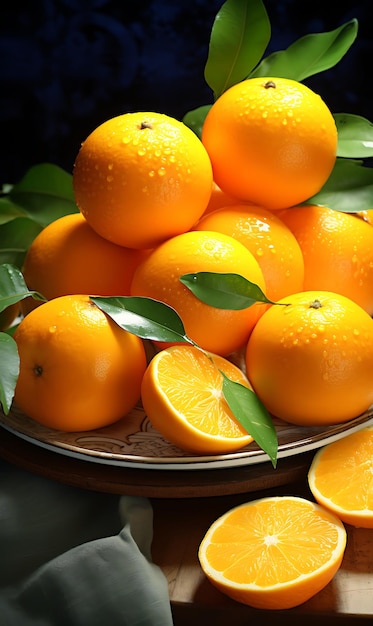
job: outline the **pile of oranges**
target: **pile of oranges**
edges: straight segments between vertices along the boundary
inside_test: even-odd
[[[338,212],[327,207],[307,204],[308,200],[320,190],[332,172],[336,159],[338,137],[333,117],[320,97],[302,84],[282,78],[268,77],[244,81],[227,90],[209,109],[200,140],[187,126],[166,115],[149,112],[127,113],[111,119],[96,128],[80,146],[73,172],[73,184],[78,212],[55,220],[36,237],[26,256],[23,271],[28,288],[46,296],[46,304],[29,298],[22,303],[24,316],[14,335],[20,356],[20,371],[15,391],[15,402],[26,415],[51,428],[75,431],[97,428],[121,419],[140,399],[152,424],[172,442],[192,453],[219,454],[247,446],[253,439],[234,416],[223,394],[224,375],[254,392],[271,414],[298,425],[324,425],[345,422],[365,412],[373,403],[373,227],[368,215]],[[321,505],[290,497],[248,503],[218,519],[201,543],[199,557],[204,571],[213,584],[235,599],[258,607],[285,608],[303,602],[327,584],[341,564],[347,538],[343,525],[335,515],[346,509],[346,498],[334,501],[336,468],[351,447],[347,442],[340,452],[332,450],[333,473],[328,458],[318,456],[310,474],[310,485],[317,500],[330,509],[329,514]],[[178,311],[189,341],[178,345],[155,343],[149,353],[147,342],[121,328],[93,302],[92,296],[133,296],[156,299]],[[257,285],[267,298],[242,308],[224,307],[205,304],[180,279],[185,275],[203,272],[238,275]],[[346,520],[371,519],[371,504],[364,502]],[[289,567],[299,542],[303,570]],[[371,454],[372,430],[360,445]],[[230,543],[241,557],[232,561]],[[355,470],[362,457],[357,455],[351,463]]]
[[[42,294],[50,302],[42,305],[29,297],[22,305],[25,316],[15,337],[20,355],[20,372],[14,399],[25,413],[48,426],[65,430],[86,430],[115,421],[142,397],[149,417],[160,430],[167,420],[167,436],[190,451],[203,450],[203,433],[210,428],[204,418],[204,400],[194,395],[187,402],[180,388],[196,388],[196,355],[188,344],[172,355],[183,367],[160,381],[159,368],[163,354],[154,363],[144,360],[144,344],[137,336],[130,346],[115,347],[123,354],[119,362],[111,347],[92,332],[91,327],[106,325],[105,333],[114,333],[113,322],[85,299],[75,302],[75,296],[139,296],[161,301],[178,311],[190,340],[201,350],[228,360],[233,353],[242,352],[247,383],[273,415],[297,424],[328,424],[346,421],[365,411],[373,402],[373,228],[367,217],[304,203],[323,186],[335,165],[338,139],[333,116],[321,98],[303,84],[283,78],[270,77],[243,81],[227,90],[209,110],[200,137],[182,123],[164,114],[147,112],[125,113],[100,124],[82,143],[73,169],[73,188],[79,212],[55,220],[36,237],[26,256],[23,271],[28,288]],[[239,275],[258,286],[269,300],[238,309],[210,306],[197,297],[179,280],[183,275],[207,272]],[[205,368],[197,368],[201,385],[231,426],[231,446],[241,447],[246,441],[222,395],[222,376],[212,383]],[[193,422],[186,414],[191,404],[200,418],[194,421],[194,436],[180,438],[181,421]],[[218,435],[211,431],[215,445],[207,446],[206,452],[222,451]],[[102,392],[91,406],[88,402],[93,386]],[[109,386],[116,377],[122,378],[123,388]],[[157,352],[170,349],[172,345],[157,343]],[[129,362],[137,382],[128,378]]]

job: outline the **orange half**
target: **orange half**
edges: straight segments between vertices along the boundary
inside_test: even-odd
[[[237,601],[253,607],[278,610],[294,607],[306,601],[327,585],[340,567],[346,546],[346,530],[339,519],[317,504],[299,497],[280,496],[259,499],[243,504],[228,511],[211,525],[199,547],[199,558],[202,569],[212,584],[225,594]]]
[[[311,491],[317,501],[340,518],[344,522],[357,527],[373,528],[373,426],[372,426],[351,434],[320,449],[314,457],[309,470],[308,480]]]
[[[196,347],[185,344],[167,348],[156,354],[150,362],[143,378],[141,393],[143,406],[154,427],[171,442],[185,450],[205,454],[218,454],[237,450],[252,442],[252,438],[234,416],[225,399],[222,392],[223,380],[222,371],[232,380],[251,388],[246,377],[238,367],[225,358],[207,353]]]

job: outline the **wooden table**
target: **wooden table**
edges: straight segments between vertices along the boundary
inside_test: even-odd
[[[306,477],[313,453],[308,453],[292,459],[283,459],[274,473],[270,468],[256,467],[188,472],[168,472],[152,470],[131,470],[102,466],[56,454],[33,445],[2,429],[0,435],[0,456],[29,471],[75,486],[112,493],[150,497],[154,512],[154,537],[152,547],[153,560],[163,571],[167,579],[175,626],[259,626],[263,624],[308,626],[373,624],[373,530],[353,528],[347,525],[348,541],[342,566],[328,586],[310,600],[297,608],[281,611],[260,611],[235,602],[214,588],[206,579],[199,565],[197,555],[199,544],[211,523],[224,512],[236,505],[261,496],[288,494],[311,498]]]
[[[213,587],[205,577],[199,565],[197,556],[198,546],[209,526],[217,517],[233,506],[261,496],[288,494],[311,497],[305,482],[301,480],[283,487],[247,494],[197,499],[170,500],[152,499],[154,511],[154,538],[152,551],[154,561],[163,569],[168,581],[175,626],[205,626],[210,623],[214,626],[259,626],[263,624],[298,626],[327,626],[373,623],[373,530],[354,528],[347,525],[348,541],[342,566],[329,585],[307,602],[296,608],[283,611],[270,611],[256,610],[232,600]]]

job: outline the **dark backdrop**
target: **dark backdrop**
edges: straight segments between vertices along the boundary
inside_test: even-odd
[[[110,117],[132,110],[147,110],[160,111],[181,119],[188,110],[211,101],[211,93],[204,80],[203,73],[213,20],[223,0],[80,0],[8,0],[0,10],[1,149],[0,156],[0,183],[15,183],[31,165],[45,161],[52,162],[70,171],[81,142],[97,125]],[[307,81],[310,87],[319,92],[333,112],[351,112],[372,119],[372,88],[370,66],[373,50],[371,35],[370,1],[341,0],[332,6],[327,0],[264,0],[272,25],[272,35],[269,51],[282,49],[304,34],[333,29],[355,16],[359,22],[358,40],[337,67]]]

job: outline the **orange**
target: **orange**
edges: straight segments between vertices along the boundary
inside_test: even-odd
[[[207,531],[199,547],[199,560],[204,573],[213,585],[236,601],[261,609],[285,609],[294,607],[308,600],[326,586],[332,579],[342,563],[346,545],[346,530],[338,518],[318,505],[300,497],[288,496],[273,496],[247,502],[228,511],[215,521]]]
[[[132,248],[151,248],[170,237],[188,230],[203,213],[209,201],[212,185],[212,170],[209,157],[201,141],[194,132],[181,122],[164,114],[149,112],[124,113],[108,120],[93,130],[83,143],[77,155],[73,171],[73,188],[78,207],[94,230],[103,237],[117,244]]]
[[[179,280],[184,274],[202,272],[231,273],[242,275],[265,291],[265,283],[262,272],[256,260],[243,244],[225,234],[206,231],[190,231],[170,239],[154,249],[136,269],[131,286],[131,295],[144,296],[163,301],[177,311],[183,322],[187,335],[203,349],[225,356],[238,349],[245,344],[253,327],[264,310],[264,305],[256,303],[251,307],[241,310],[230,310],[217,308],[204,303],[200,300]]]
[[[286,208],[304,201],[319,191],[328,178],[335,164],[337,145],[337,129],[331,112],[320,96],[301,83],[290,79],[273,77],[260,77],[245,80],[231,87],[216,100],[207,114],[202,130],[202,140],[211,159],[214,179],[218,186],[229,195],[271,209]]]
[[[323,447],[315,454],[309,470],[308,481],[311,492],[318,502],[337,516],[344,522],[356,527],[373,528],[373,428],[372,426],[356,432]]]
[[[273,213],[263,208],[251,205],[237,204],[219,209],[202,217],[194,228],[198,230],[208,230],[221,232],[233,237],[245,245],[254,256],[262,270],[266,285],[266,295],[270,300],[275,301],[292,293],[298,292],[303,289],[304,265],[302,252],[295,237],[287,226]]]
[[[100,310],[86,295],[71,295],[59,297],[44,303],[29,313],[20,323],[14,335],[20,358],[20,371],[15,390],[15,403],[27,416],[48,427],[66,431],[81,431],[95,429],[114,422],[125,416],[134,406],[140,398],[141,381],[146,368],[144,345],[138,337],[123,330]]]
[[[252,442],[253,439],[235,418],[223,396],[223,372],[232,380],[250,388],[248,381],[240,369],[225,358],[206,353],[193,346],[188,345],[172,346],[157,353],[150,362],[143,378],[141,394],[144,409],[153,425],[168,440],[183,449],[194,453],[211,454],[219,454],[236,450]]]
[[[107,296],[128,295],[133,274],[138,263],[144,258],[145,252],[116,245],[98,235],[80,213],[63,216],[47,225],[33,241],[26,254],[23,269],[23,274],[28,288],[39,292],[48,300],[62,295],[81,294]],[[38,303],[33,300],[32,308]]]
[[[217,209],[235,204],[237,203],[237,199],[230,196],[224,192],[222,190],[213,180],[211,195],[207,206],[204,212],[206,214],[216,210]]]
[[[362,306],[369,314],[373,315],[373,228],[371,224],[355,214],[350,214],[330,209],[326,207],[311,205],[310,206],[296,207],[279,212],[279,216],[293,233],[299,244],[303,254],[305,268],[304,289],[309,290],[319,289],[335,291],[350,298]]]
[[[266,310],[255,326],[248,342],[246,353],[247,375],[255,391],[270,413],[288,422],[303,425],[319,425],[340,423],[351,419],[366,411],[373,402],[373,320],[359,305],[344,296],[330,292],[308,291],[288,296]]]

